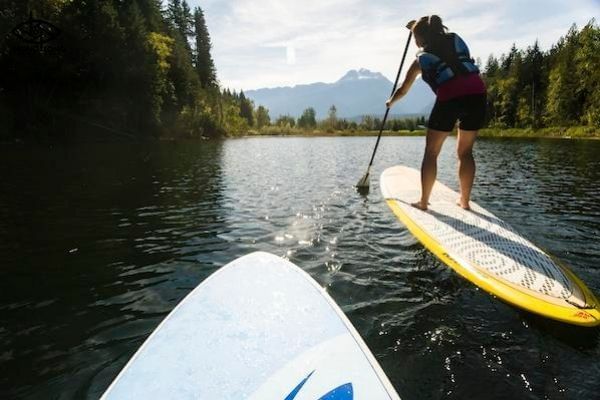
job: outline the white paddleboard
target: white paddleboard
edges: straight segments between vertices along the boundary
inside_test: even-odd
[[[327,293],[307,273],[288,261],[265,252],[256,252],[240,258],[219,269],[196,288],[170,313],[139,349],[106,391],[102,398],[108,400],[120,399],[299,400],[399,399],[398,395],[364,342],[344,314]]]
[[[402,166],[385,169],[381,176],[380,184],[382,193],[388,205],[400,221],[431,251],[445,263],[461,275],[485,290],[512,304],[544,316],[565,322],[587,326],[600,325],[600,307],[598,301],[589,289],[570,271],[532,243],[520,235],[508,224],[472,201],[470,210],[464,210],[455,203],[460,195],[437,180],[434,185],[427,212],[410,205],[420,200],[421,189],[420,172],[414,169]]]

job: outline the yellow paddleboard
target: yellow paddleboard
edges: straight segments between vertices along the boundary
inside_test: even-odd
[[[432,193],[428,211],[423,211],[409,205],[419,200],[421,191],[420,172],[409,167],[397,166],[385,170],[381,176],[380,185],[382,193],[388,205],[397,217],[421,243],[442,261],[462,276],[476,285],[509,303],[540,315],[568,323],[586,326],[600,325],[600,304],[591,291],[571,271],[517,233],[511,226],[472,201],[470,210],[464,210],[455,204],[459,194],[436,180]]]

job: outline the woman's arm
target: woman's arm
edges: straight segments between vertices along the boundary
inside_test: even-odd
[[[399,100],[407,94],[416,78],[421,72],[420,66],[418,60],[414,60],[409,69],[407,73],[404,81],[398,89],[394,93],[391,98],[386,101],[386,105],[388,108],[392,106],[394,102]]]

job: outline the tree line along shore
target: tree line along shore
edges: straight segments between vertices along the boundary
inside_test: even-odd
[[[576,126],[572,127],[551,127],[535,129],[531,128],[512,128],[506,129],[488,128],[484,128],[479,131],[479,137],[502,138],[546,138],[569,139],[600,139],[600,129],[586,126]],[[272,128],[270,129],[257,131],[251,130],[243,137],[286,136],[321,137],[334,136],[375,136],[379,135],[379,130],[372,130],[350,129],[346,130],[316,129],[311,130],[303,129],[280,129]],[[419,128],[414,130],[384,130],[381,136],[425,136],[427,130],[423,128]],[[451,135],[456,135],[458,131],[454,130]]]
[[[0,141],[23,140],[69,140],[73,137],[95,139],[161,139],[212,138],[254,135],[366,135],[377,133],[382,121],[376,116],[365,116],[359,121],[340,118],[334,104],[325,119],[317,120],[315,110],[309,106],[298,118],[283,116],[271,119],[265,106],[254,104],[243,92],[222,87],[211,54],[211,41],[203,10],[199,7],[191,8],[186,0],[133,0],[126,2],[118,0],[43,0],[27,2],[13,0],[7,2],[0,16],[0,88]],[[488,89],[488,123],[481,136],[526,136],[599,137],[600,132],[600,29],[593,18],[581,30],[574,25],[548,51],[542,51],[536,42],[525,49],[512,48],[498,58],[492,55],[481,70]],[[387,120],[384,133],[389,135],[422,135],[427,120],[422,117]],[[43,41],[33,42],[23,35],[34,26],[49,36]]]

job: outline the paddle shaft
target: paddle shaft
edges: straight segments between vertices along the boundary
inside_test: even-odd
[[[390,97],[394,95],[401,73],[405,60],[412,36],[412,31],[410,31],[406,44],[403,55],[396,77]],[[380,140],[387,118],[391,107],[387,107],[381,124],[380,129],[372,156],[369,164],[368,169],[370,169],[373,163],[374,159]]]

